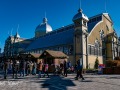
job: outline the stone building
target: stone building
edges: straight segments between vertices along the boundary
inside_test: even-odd
[[[14,36],[9,36],[6,41],[5,43],[4,54],[7,56],[11,56],[15,54],[24,53],[41,53],[46,50],[62,51],[63,52],[69,56],[68,60],[71,61],[73,65],[77,62],[76,61],[80,59],[82,61],[84,69],[85,68],[94,68],[94,64],[97,57],[100,63],[101,64],[105,63],[106,60],[114,60],[115,57],[120,56],[119,40],[117,35],[114,29],[113,28],[113,22],[109,14],[107,13],[103,13],[93,16],[89,18],[83,13],[82,9],[79,9],[77,14],[73,17],[72,22],[73,20],[73,24],[68,25],[57,29],[58,30],[52,30],[52,28],[48,23],[48,22],[47,18],[44,18],[42,23],[37,26],[35,30],[35,37],[28,39],[24,39],[19,37],[18,33],[13,37]]]
[[[19,34],[18,33],[17,31],[16,35],[12,36],[10,36],[6,39],[4,49],[4,56],[9,57],[13,56],[14,55],[18,55],[19,53],[24,51],[26,47],[30,44],[32,40],[30,39],[21,38]]]

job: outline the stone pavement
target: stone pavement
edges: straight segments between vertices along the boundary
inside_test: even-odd
[[[84,75],[85,79],[85,80],[82,81],[81,79],[77,80],[74,80],[75,74],[68,74],[68,77],[59,76],[55,76],[51,75],[50,78],[37,78],[37,76],[32,76],[34,75],[28,76],[24,78],[23,77],[18,79],[12,79],[10,75],[7,80],[5,80],[1,78],[0,79],[0,90],[120,90],[120,75],[88,75]]]

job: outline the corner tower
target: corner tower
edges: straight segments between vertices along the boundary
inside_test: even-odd
[[[75,63],[77,60],[81,60],[82,63],[84,68],[88,68],[88,61],[87,46],[87,37],[88,33],[87,32],[88,28],[87,23],[89,21],[88,17],[84,14],[83,15],[82,9],[79,9],[77,14],[74,16],[72,20],[73,20],[74,24],[74,30],[75,28],[74,35],[74,57]]]

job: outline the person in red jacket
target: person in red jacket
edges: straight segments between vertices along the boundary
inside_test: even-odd
[[[44,64],[44,76],[42,77],[45,77],[45,73],[49,78],[48,69],[48,64],[46,64],[48,63]]]

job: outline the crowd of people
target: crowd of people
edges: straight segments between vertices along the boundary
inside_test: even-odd
[[[37,65],[37,63],[36,62],[21,60],[22,61],[17,60],[11,61],[13,60],[6,60],[3,65],[4,74],[4,78],[6,78],[8,74],[12,74],[13,79],[14,78],[18,78],[18,73],[20,77],[24,77],[26,74],[26,76],[32,74],[32,75],[36,75]]]
[[[24,77],[30,75],[36,75],[37,73],[39,79],[40,78],[47,76],[48,78],[49,76],[49,65],[48,63],[44,63],[41,61],[38,63],[37,63],[34,61],[17,60],[11,61],[13,60],[6,60],[3,65],[4,75],[4,79],[6,79],[9,74],[11,74],[13,78]],[[72,66],[70,61],[68,61],[68,62],[64,60],[64,62],[59,64],[60,65],[54,65],[53,75],[61,75],[65,77],[67,77],[67,74],[70,73],[76,73],[76,75],[75,79],[78,80],[79,77],[82,78],[83,81],[84,79],[82,75],[82,69],[83,67],[79,60],[78,60],[76,65],[74,66]]]

